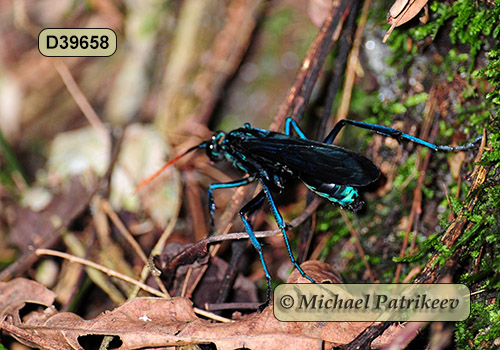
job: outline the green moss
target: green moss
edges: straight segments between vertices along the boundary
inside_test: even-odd
[[[475,151],[468,152],[460,171],[460,183],[450,175],[450,154],[432,153],[422,191],[422,215],[415,231],[411,235],[416,234],[417,253],[411,253],[409,248],[404,258],[398,257],[412,205],[417,176],[416,164],[423,161],[425,152],[419,158],[414,145],[403,143],[403,151],[396,147],[389,147],[372,138],[372,133],[358,130],[345,136],[342,145],[352,143],[353,138],[363,141],[365,145],[355,150],[375,160],[396,165],[387,175],[394,175],[389,189],[381,194],[370,192],[365,193],[365,210],[354,215],[351,220],[359,235],[368,260],[378,279],[383,282],[393,282],[397,262],[403,264],[401,280],[415,266],[424,267],[432,254],[439,253],[436,267],[443,267],[458,248],[466,250],[461,253],[460,269],[454,277],[455,281],[464,283],[473,291],[484,291],[472,297],[471,315],[466,321],[456,323],[455,344],[456,349],[477,349],[492,348],[500,342],[500,304],[498,296],[500,288],[500,121],[494,117],[500,109],[500,49],[497,42],[500,31],[500,0],[493,2],[480,2],[473,0],[458,0],[450,2],[433,1],[430,5],[431,16],[427,25],[420,24],[416,20],[396,29],[388,40],[393,54],[386,60],[397,70],[397,75],[389,77],[395,98],[379,101],[377,91],[371,93],[371,114],[362,120],[391,127],[398,121],[403,121],[406,127],[422,125],[424,107],[430,95],[430,85],[441,89],[437,95],[438,105],[434,120],[440,124],[436,139],[439,144],[465,143],[481,134],[486,128],[488,145],[480,164],[491,167],[484,183],[475,193],[469,194]],[[323,259],[350,235],[337,211],[328,206],[318,217],[318,225],[322,230],[334,232],[322,255]],[[478,201],[470,213],[465,213],[470,223],[451,249],[441,243],[441,237],[450,224],[450,211],[456,215],[476,195]],[[357,252],[342,253],[348,262],[343,275],[350,281],[360,281],[366,279],[364,263]],[[437,212],[438,223],[426,225],[426,210]],[[425,88],[418,90],[409,82],[413,78]],[[357,92],[362,103],[362,93]],[[432,42],[439,37],[439,43]]]
[[[471,305],[471,313],[468,319],[465,321],[457,323],[455,338],[457,343],[457,347],[461,349],[492,349],[498,346],[498,342],[500,338],[500,302],[497,297],[495,302],[491,304],[486,304],[484,300],[475,301]],[[474,322],[470,322],[470,320],[474,320]]]
[[[470,0],[457,0],[452,2],[433,1],[430,5],[431,16],[428,24],[422,25],[415,21],[396,29],[389,39],[393,54],[387,61],[398,70],[396,91],[404,91],[391,100],[374,101],[371,114],[365,121],[389,126],[400,120],[417,125],[422,122],[421,113],[428,98],[429,87],[424,92],[415,91],[407,81],[421,70],[422,85],[444,87],[438,100],[449,104],[439,120],[438,142],[442,144],[450,143],[460,135],[459,142],[463,143],[487,130],[488,146],[480,163],[490,167],[485,183],[475,192],[468,196],[474,151],[468,154],[469,159],[462,165],[460,186],[449,176],[450,168],[446,160],[448,155],[432,154],[423,190],[422,206],[437,200],[437,207],[442,209],[439,214],[439,228],[431,227],[428,233],[420,226],[417,231],[418,252],[411,255],[409,248],[404,258],[399,258],[399,248],[405,233],[399,225],[401,219],[409,216],[415,185],[417,156],[412,145],[403,146],[406,152],[396,170],[391,189],[380,197],[370,194],[366,212],[355,218],[355,229],[366,228],[368,233],[361,242],[380,281],[389,282],[393,280],[396,263],[403,263],[403,276],[415,265],[424,266],[432,253],[438,253],[437,266],[443,266],[458,248],[466,250],[461,254],[460,271],[454,279],[466,284],[473,291],[484,290],[473,298],[470,318],[456,324],[455,345],[457,349],[477,349],[494,348],[500,341],[500,269],[500,121],[493,116],[500,110],[500,50],[497,45],[500,31],[500,0],[493,3]],[[450,223],[449,216],[450,210],[456,214],[476,195],[477,201],[471,213],[465,213],[470,223],[451,249],[439,241]],[[383,144],[377,152],[382,159],[389,160],[395,155],[395,149],[388,150]],[[383,255],[369,244],[373,240],[384,240],[384,247],[391,256]],[[362,269],[359,257],[353,254],[351,267]],[[447,53],[438,54],[443,41],[450,47]],[[444,197],[443,182],[447,189],[449,198]],[[432,43],[439,36],[440,44]],[[409,38],[413,44],[408,51]],[[393,264],[388,265],[386,259],[392,260]],[[359,272],[353,276],[363,278]],[[371,136],[364,141],[369,144]]]

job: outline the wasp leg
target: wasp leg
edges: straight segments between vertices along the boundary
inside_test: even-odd
[[[289,118],[286,119],[285,126],[285,134],[291,136],[291,126],[297,134],[301,139],[308,139],[295,120],[289,117]]]
[[[304,278],[308,279],[311,283],[317,283],[313,279],[306,274],[298,264],[295,259],[292,252],[289,240],[286,233],[286,224],[278,210],[270,192],[269,188],[261,180],[260,183],[263,189],[271,208],[273,214],[280,230],[281,230],[288,252],[291,262]]]
[[[260,243],[257,239],[249,222],[249,216],[253,214],[257,210],[261,207],[266,197],[264,191],[262,191],[243,207],[239,212],[242,221],[249,236],[251,242],[257,251],[259,255],[260,260],[264,270],[267,282],[267,295],[265,303],[259,307],[260,312],[261,311],[268,306],[271,299],[272,288],[271,287],[271,277],[268,270],[264,259],[262,247]]]
[[[214,216],[216,207],[213,196],[213,190],[223,188],[230,188],[242,186],[246,185],[252,182],[254,179],[250,177],[237,180],[226,183],[214,183],[209,185],[208,192],[209,219],[210,229],[209,235],[213,234],[214,228]]]
[[[396,139],[399,142],[406,140],[429,148],[435,151],[444,151],[448,152],[453,151],[461,151],[469,149],[475,146],[476,143],[481,140],[482,136],[480,136],[473,141],[465,145],[459,146],[434,145],[434,144],[405,133],[399,130],[384,126],[362,122],[344,119],[339,121],[325,139],[324,142],[329,144],[333,143],[334,139],[343,127],[348,124],[361,128],[373,131],[382,135]]]

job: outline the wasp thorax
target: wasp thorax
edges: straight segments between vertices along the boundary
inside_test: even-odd
[[[209,158],[213,161],[217,161],[222,160],[224,156],[223,145],[225,139],[226,133],[221,131],[218,131],[213,135],[211,139],[207,144],[206,148],[206,152]]]

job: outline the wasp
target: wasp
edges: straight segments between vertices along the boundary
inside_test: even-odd
[[[170,161],[156,173],[139,185],[138,190],[165,169],[190,152],[203,148],[208,156],[213,162],[226,161],[247,175],[243,178],[226,183],[212,183],[208,189],[208,200],[211,231],[214,227],[214,215],[216,208],[213,195],[215,189],[241,187],[257,181],[262,190],[238,212],[253,246],[257,251],[267,279],[267,300],[264,306],[269,303],[271,295],[271,277],[264,259],[262,246],[255,235],[249,217],[267,201],[276,222],[282,234],[292,263],[302,276],[315,283],[302,269],[295,260],[286,231],[287,226],[274,201],[273,193],[282,193],[291,179],[297,178],[305,184],[310,190],[336,204],[349,209],[356,210],[362,205],[358,191],[359,187],[366,186],[376,181],[380,176],[380,170],[372,161],[357,152],[332,144],[341,129],[347,125],[369,130],[382,135],[396,139],[398,142],[409,141],[436,151],[462,151],[472,148],[480,140],[481,136],[472,142],[465,145],[453,147],[433,144],[393,128],[352,120],[340,120],[322,142],[308,139],[298,125],[291,117],[286,120],[284,133],[280,133],[252,127],[248,123],[230,132],[216,131],[210,139],[195,146]]]

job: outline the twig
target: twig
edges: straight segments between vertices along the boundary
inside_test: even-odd
[[[177,256],[169,262],[168,267],[163,269],[163,272],[168,275],[172,273],[176,266],[182,262],[188,260],[195,258],[201,254],[206,255],[207,247],[210,244],[216,243],[228,240],[239,239],[246,239],[250,237],[246,231],[242,232],[227,234],[223,234],[209,237],[194,244],[185,249],[182,253]],[[301,215],[291,222],[289,226],[291,228],[301,224],[305,220],[316,210],[322,199],[316,198],[304,211]],[[274,236],[281,234],[281,230],[270,230],[266,231],[254,232],[255,236],[258,238]]]
[[[147,257],[140,246],[115,212],[112,208],[110,204],[104,197],[101,201],[100,205],[105,214],[110,218],[113,223],[117,228],[122,235],[131,246],[142,261],[143,261],[144,265],[148,263]]]
[[[281,105],[269,129],[276,132],[281,126],[287,115],[292,114],[298,122],[301,119],[303,110],[309,99],[324,62],[333,45],[338,39],[342,30],[343,24],[351,8],[353,1],[349,0],[342,0],[338,7],[333,7],[331,12],[325,21],[320,31],[309,49],[307,54],[301,65],[300,71],[295,82],[290,89],[286,99]]]
[[[252,310],[258,309],[261,305],[261,303],[208,303],[204,305],[206,309],[211,311],[228,310],[253,309]]]
[[[233,320],[223,317],[208,311],[194,307],[193,309],[195,312],[196,313],[203,316],[214,320],[217,321],[225,323],[230,323],[234,322]]]
[[[121,290],[113,283],[109,279],[105,274],[100,271],[87,266],[87,267],[79,265],[84,269],[90,281],[103,291],[117,306],[122,304],[127,301]],[[62,236],[62,240],[68,249],[68,253],[80,258],[85,258],[87,251],[81,240],[76,237],[74,233],[67,231]],[[98,230],[103,228],[98,228],[97,224],[93,226]],[[100,214],[104,216],[104,212]],[[79,283],[76,280],[75,283]],[[75,284],[75,290],[77,287]]]
[[[132,247],[136,253],[146,266],[149,266],[147,257],[141,247],[137,242],[130,232],[125,226],[121,220],[112,208],[108,200],[102,198],[101,203],[101,208],[111,220],[118,229],[121,234]],[[159,287],[163,293],[167,295],[169,294],[166,288],[161,280],[158,276],[153,275]],[[129,297],[135,297],[136,293],[133,292]]]
[[[319,205],[322,201],[320,198],[315,198],[308,207],[305,208],[301,215],[296,218],[290,222],[289,227],[293,228],[301,224],[317,209]],[[231,233],[223,235],[212,236],[198,243],[206,242],[206,244],[210,244],[227,240],[242,239],[249,238],[249,234],[245,231],[243,232]],[[270,237],[275,236],[281,234],[281,230],[277,229],[276,230],[256,231],[254,233],[257,238]]]
[[[354,40],[352,49],[348,59],[348,63],[341,102],[336,117],[335,122],[346,118],[349,109],[356,72],[359,62],[359,54],[364,31],[366,24],[371,3],[371,0],[365,0],[361,12],[361,14]]]
[[[328,87],[327,95],[325,101],[320,123],[316,135],[316,140],[322,140],[325,136],[326,127],[331,116],[333,105],[337,96],[337,92],[341,88],[343,79],[346,74],[346,67],[354,41],[357,26],[356,20],[358,16],[360,2],[355,2],[348,16],[342,36],[339,40],[338,49],[338,53],[335,59],[333,70],[333,75]]]
[[[357,233],[351,223],[347,215],[344,210],[340,207],[340,212],[351,234],[351,235],[354,239],[356,247],[363,260],[366,270],[369,276],[371,281],[374,282],[375,278],[363,248],[359,240],[358,234]]]
[[[325,136],[326,127],[331,116],[333,106],[337,93],[341,86],[342,81],[345,74],[345,68],[348,56],[351,49],[356,26],[356,20],[358,16],[359,2],[354,2],[348,16],[341,36],[338,45],[338,52],[333,67],[332,77],[327,88],[327,94],[324,102],[322,115],[316,131],[315,139],[319,141],[323,140]],[[299,232],[299,243],[297,261],[299,264],[306,259],[309,251],[313,236],[314,229],[316,224],[315,215],[312,215],[310,219],[305,221]],[[312,192],[308,192],[306,200],[307,205],[312,201],[315,196]]]
[[[206,237],[209,230],[205,219],[205,212],[202,207],[200,199],[202,197],[200,192],[200,188],[197,180],[192,171],[185,171],[183,175],[184,181],[184,193],[186,197],[186,208],[191,218],[197,218],[192,220],[192,228],[195,242]]]
[[[450,221],[454,219],[454,215],[452,206],[447,187],[446,187],[445,183],[442,183],[445,194],[450,212],[450,214],[448,217],[448,221]]]
[[[173,231],[177,220],[176,220],[179,214],[181,206],[181,202],[178,200],[176,208],[174,208],[173,214],[171,219],[159,238],[151,252],[148,259],[148,263],[144,266],[141,272],[141,281],[145,281],[149,275],[152,270],[150,268],[150,263],[155,255],[159,255],[163,250],[165,246],[168,239]],[[159,286],[162,291],[166,289],[162,281]],[[153,273],[154,277],[158,277],[158,274]],[[133,292],[138,293],[138,289]]]
[[[199,274],[197,275],[195,280],[190,287],[188,292],[190,296],[193,294],[196,288],[200,282],[202,278],[208,269],[208,264],[203,266],[202,267]],[[212,258],[216,256],[220,248],[220,244],[216,244],[216,245],[209,248],[210,250],[210,255]],[[222,236],[225,236],[231,227],[231,225],[227,225],[226,230],[226,231],[222,233]]]
[[[128,276],[115,271],[98,264],[82,258],[77,257],[73,255],[49,249],[37,249],[35,252],[36,256],[45,255],[60,257],[72,262],[81,264],[98,270],[106,274],[111,277],[115,277],[132,284],[140,288],[153,295],[164,298],[170,299],[170,296],[150,287],[147,285]],[[228,319],[198,308],[194,308],[194,310],[197,314],[222,322],[233,322]]]
[[[431,155],[432,152],[427,152],[423,163],[420,164],[422,150],[422,146],[418,146],[417,151],[417,162],[419,162],[416,167],[418,170],[417,184],[413,192],[413,200],[408,221],[400,251],[400,257],[404,257],[408,246],[409,238],[413,225],[417,222],[422,210],[421,206],[422,200],[422,189],[425,178],[426,170],[429,164]],[[425,119],[423,128],[420,137],[424,139],[428,138],[429,131],[432,119],[435,113],[436,101],[436,88],[432,87],[429,94],[430,95],[425,107]],[[399,282],[403,264],[401,262],[397,264],[394,281],[395,283]],[[415,227],[412,239],[411,248],[413,250],[416,243],[417,230]],[[432,142],[436,137],[438,130],[438,125],[436,124],[434,128],[432,138],[428,141]]]
[[[118,272],[108,268],[104,266],[76,256],[69,254],[49,249],[37,249],[35,252],[37,256],[44,255],[54,256],[58,257],[63,258],[71,262],[77,263],[94,268],[106,274],[111,277],[115,277],[134,285],[146,291],[151,294],[161,297],[166,298],[171,298],[167,295],[143,283]]]
[[[484,131],[481,146],[475,161],[476,163],[472,176],[473,182],[468,194],[469,199],[459,212],[457,216],[450,224],[447,230],[441,239],[441,242],[451,249],[463,232],[468,221],[467,217],[467,213],[471,212],[478,200],[479,195],[477,191],[484,182],[490,167],[478,164],[481,159],[483,153],[486,140],[486,135]],[[342,350],[369,349],[372,341],[383,333],[393,322],[383,322],[370,327],[366,329],[353,341],[342,348]],[[436,263],[441,253],[436,252],[428,261],[422,271],[415,280],[414,283],[435,283],[439,281],[442,274],[440,268]],[[452,258],[448,260],[449,265],[453,263],[463,255],[463,247],[457,249]]]
[[[73,77],[71,73],[65,64],[59,59],[55,59],[53,62],[54,66],[74,100],[90,124],[96,131],[104,136],[109,141],[109,135],[107,129],[100,119],[99,117],[90,104],[88,100],[79,87]]]
[[[180,295],[183,297],[187,296],[186,295],[187,287],[188,283],[193,271],[193,268],[191,267],[189,268],[188,268],[185,279],[184,278],[184,283],[183,283]]]
[[[442,236],[440,241],[450,249],[454,246],[456,242],[465,229],[468,222],[468,215],[473,209],[479,198],[478,190],[485,181],[490,167],[479,163],[485,148],[486,134],[483,133],[480,149],[475,159],[475,166],[471,177],[473,182],[468,192],[469,199],[460,210],[456,217],[451,223],[446,231]],[[435,272],[439,269],[436,263],[440,254],[438,252],[433,254],[418,277],[416,278],[415,283],[433,283],[439,278],[439,274]]]

